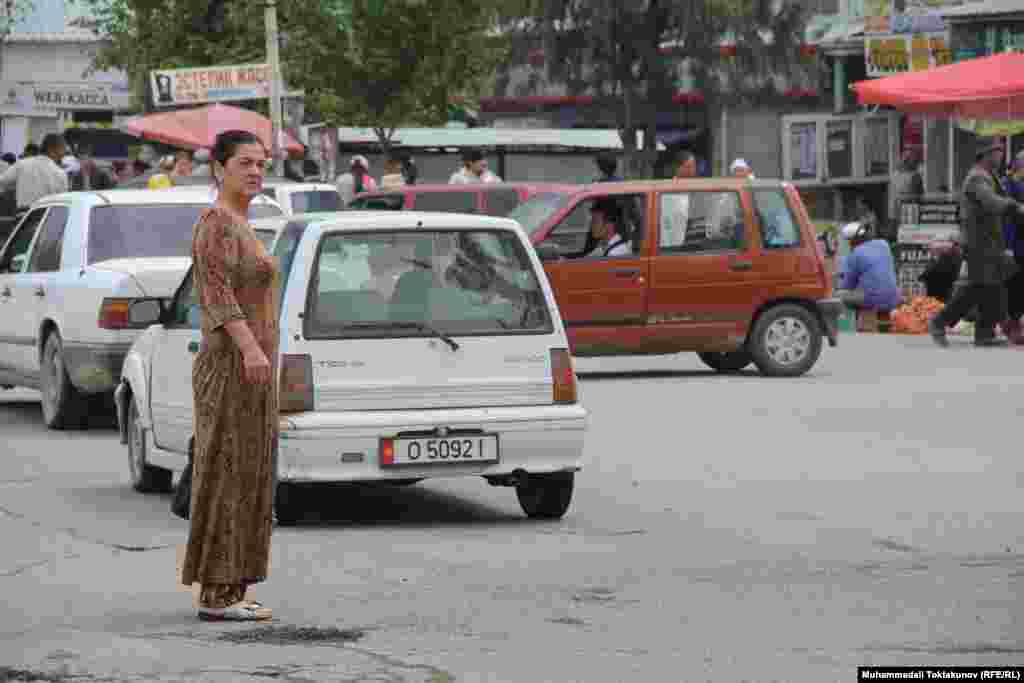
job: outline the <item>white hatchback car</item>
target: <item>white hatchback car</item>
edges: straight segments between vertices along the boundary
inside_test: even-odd
[[[327,183],[317,182],[277,182],[270,180],[264,183],[264,194],[277,202],[283,209],[286,214],[291,215],[312,213],[337,212],[345,208],[340,194],[335,186]]]
[[[296,487],[304,483],[378,481],[406,484],[432,477],[481,476],[494,485],[515,486],[523,512],[535,518],[560,518],[570,506],[575,472],[581,467],[587,414],[577,398],[576,379],[561,318],[541,264],[518,223],[505,219],[453,214],[402,212],[344,212],[284,219],[273,250],[282,267],[281,346],[279,383],[281,415],[277,465],[276,511],[280,524],[296,521],[302,503]],[[140,491],[169,490],[172,470],[184,468],[192,439],[191,364],[202,338],[190,271],[168,308],[160,299],[134,303],[128,315],[134,324],[152,323],[128,353],[116,397],[122,440],[127,445],[133,486]]]

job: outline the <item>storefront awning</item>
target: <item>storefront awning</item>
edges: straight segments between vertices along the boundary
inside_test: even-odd
[[[1001,120],[1024,119],[1024,53],[1005,53],[989,57],[969,60],[921,71],[856,83],[852,86],[861,104],[890,106],[904,112],[949,118],[971,118]]]

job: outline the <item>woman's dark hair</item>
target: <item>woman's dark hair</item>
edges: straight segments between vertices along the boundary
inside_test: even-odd
[[[9,152],[2,155],[2,160],[7,163],[12,165],[16,163],[17,159],[13,153]]]
[[[212,159],[218,161],[222,166],[235,154],[239,146],[249,144],[262,144],[259,138],[254,134],[248,131],[240,130],[228,130],[217,135],[213,149],[210,155]]]
[[[617,158],[613,155],[609,153],[601,153],[596,159],[596,164],[601,172],[607,177],[610,177],[616,174],[618,162]]]

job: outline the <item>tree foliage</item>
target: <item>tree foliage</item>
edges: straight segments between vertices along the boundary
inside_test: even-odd
[[[447,119],[449,103],[456,97],[472,101],[504,56],[504,41],[495,34],[500,0],[277,0],[283,77],[289,88],[305,91],[307,103],[329,125],[343,124],[374,127],[385,145],[396,127],[411,123],[442,125]],[[96,68],[121,68],[129,74],[135,93],[144,98],[149,70],[258,62],[265,61],[264,6],[247,0],[86,0],[92,7],[99,33],[110,41],[97,57]]]
[[[627,168],[634,173],[649,174],[655,155],[656,114],[671,108],[679,67],[685,64],[710,105],[758,97],[778,87],[780,74],[789,74],[798,60],[804,20],[798,4],[776,0],[638,0],[632,3],[615,0],[527,0],[523,17],[507,16],[505,25],[519,51],[543,47],[550,81],[562,83],[570,94],[588,93],[596,96],[602,105],[614,111],[627,155]],[[645,153],[635,156],[635,130],[644,129]],[[735,45],[735,55],[722,54],[722,43]]]
[[[36,3],[32,0],[3,0],[3,7],[0,11],[0,38],[5,37],[11,33],[22,19],[33,11]]]

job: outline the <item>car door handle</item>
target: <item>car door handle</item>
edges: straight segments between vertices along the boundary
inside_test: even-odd
[[[640,274],[640,270],[633,268],[612,268],[611,272],[618,277],[635,277]]]
[[[8,298],[12,296],[12,292],[10,288],[9,287],[5,286],[0,294],[0,296],[5,297],[3,298]]]
[[[189,352],[194,354],[199,352],[200,346],[199,342],[195,341],[190,341],[187,347]]]
[[[750,261],[734,261],[730,263],[730,269],[734,271],[745,271],[753,269],[753,263]]]
[[[45,292],[44,288],[40,286],[39,288],[38,286],[34,292],[35,297],[41,297],[39,298],[45,297]]]

